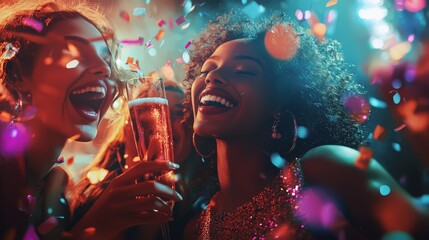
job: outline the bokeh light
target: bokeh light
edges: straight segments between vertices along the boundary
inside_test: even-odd
[[[346,110],[349,114],[355,121],[359,123],[363,123],[367,121],[370,115],[370,109],[371,111],[370,105],[364,96],[360,95],[350,95],[352,96],[348,96],[344,97],[343,104]]]
[[[295,32],[293,26],[286,24],[277,24],[271,28],[271,30],[266,33],[264,41],[265,41],[265,46],[269,54],[273,57],[282,60],[286,60],[290,59],[294,57],[299,47],[299,38]]]

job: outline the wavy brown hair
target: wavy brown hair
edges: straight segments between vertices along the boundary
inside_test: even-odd
[[[8,100],[12,106],[20,93],[20,84],[22,80],[21,76],[28,76],[33,72],[34,60],[37,52],[43,44],[49,44],[50,39],[47,39],[46,35],[55,23],[68,19],[81,18],[87,21],[93,25],[99,30],[108,46],[111,53],[111,58],[108,63],[112,71],[111,79],[120,79],[124,73],[118,69],[113,59],[115,59],[118,51],[118,42],[115,40],[112,26],[108,19],[101,13],[98,7],[82,0],[56,1],[27,0],[29,1],[18,1],[14,3],[5,3],[0,6],[0,43],[0,100]],[[29,19],[34,22],[41,24],[42,28],[38,29],[33,24],[29,23]],[[12,47],[17,51],[15,55],[10,57],[10,51]],[[119,87],[122,87],[122,83],[118,82]],[[123,91],[117,91],[119,95]]]

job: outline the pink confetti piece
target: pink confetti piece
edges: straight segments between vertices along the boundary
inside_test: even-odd
[[[50,232],[58,225],[58,221],[56,217],[54,216],[52,216],[47,219],[41,224],[39,225],[38,230],[40,234],[45,235]]]
[[[403,124],[394,129],[394,131],[398,132],[405,128],[406,128],[406,124]]]
[[[184,62],[182,58],[176,58],[176,62],[179,63],[183,63]]]
[[[44,27],[44,24],[41,22],[32,18],[24,18],[23,20],[23,24],[32,28],[38,32],[41,33]]]
[[[123,10],[120,12],[120,16],[124,21],[128,22],[130,21],[130,17],[128,13],[129,12],[127,12]]]
[[[184,22],[186,21],[186,18],[183,16],[179,17],[175,20],[175,21],[178,26],[179,26]]]
[[[120,41],[121,43],[121,44],[129,46],[134,45],[142,45],[144,41],[144,38],[142,37],[137,38],[139,39],[125,39]]]
[[[170,30],[173,30],[174,26],[174,22],[172,18],[169,18],[168,21],[168,26]]]
[[[161,27],[166,24],[165,20],[161,20],[163,19],[159,20],[157,24],[158,24],[159,27]]]
[[[191,44],[191,40],[190,42],[189,40],[185,46],[185,49],[189,49],[188,48]]]
[[[154,44],[152,44],[150,40],[146,43],[146,48],[150,48],[154,46]]]

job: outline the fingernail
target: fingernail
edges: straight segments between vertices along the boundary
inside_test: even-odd
[[[172,162],[168,162],[169,166],[175,169],[181,168],[180,167],[180,165]]]
[[[183,200],[183,198],[176,190],[175,192],[176,196],[181,200]]]

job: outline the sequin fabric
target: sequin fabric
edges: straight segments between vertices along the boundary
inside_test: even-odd
[[[210,205],[201,214],[198,220],[195,231],[195,239],[203,240],[242,239],[309,239],[303,225],[295,219],[295,211],[299,207],[297,204],[302,184],[302,177],[300,171],[299,160],[298,159],[288,164],[279,174],[272,183],[267,186],[264,190],[242,205],[232,211],[224,213],[217,213]]]

